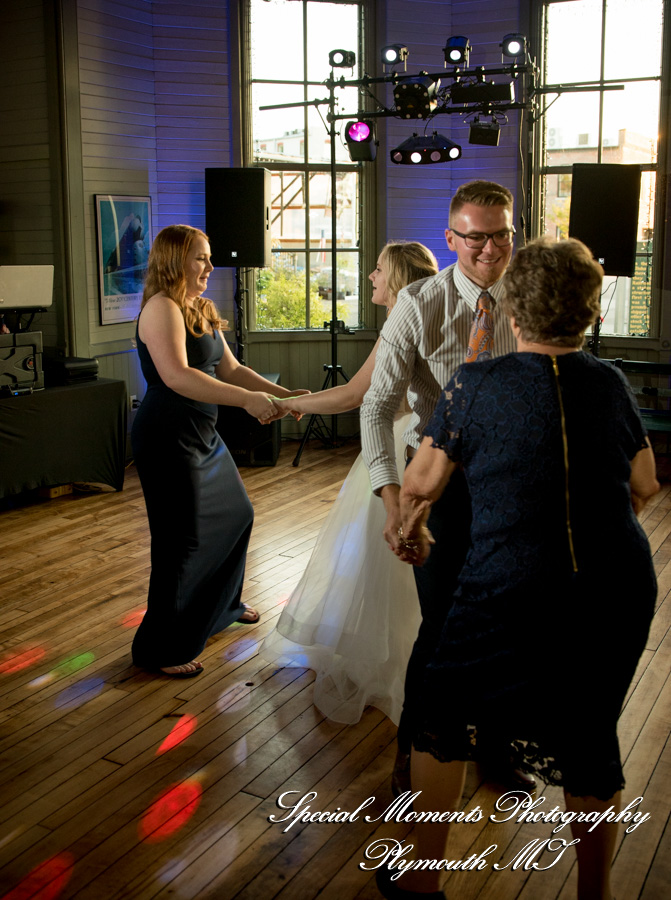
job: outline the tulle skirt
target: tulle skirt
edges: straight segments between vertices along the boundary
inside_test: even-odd
[[[397,725],[403,704],[405,672],[421,619],[412,568],[392,554],[382,536],[386,516],[382,500],[372,494],[367,467],[360,455],[353,466],[322,528],[306,570],[282,612],[276,628],[261,645],[260,656],[281,665],[306,667],[316,671],[314,703],[329,719],[348,724],[358,722],[367,704],[379,708]],[[403,473],[403,434],[410,417],[404,416],[394,424],[394,437],[399,473]]]

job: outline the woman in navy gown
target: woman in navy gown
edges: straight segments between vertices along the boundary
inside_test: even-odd
[[[623,777],[616,728],[618,715],[644,646],[654,609],[656,584],[648,542],[635,515],[657,490],[654,457],[631,392],[618,369],[581,351],[585,331],[598,315],[602,271],[581,242],[539,239],[518,252],[505,277],[505,307],[518,341],[518,353],[462,366],[445,389],[419,451],[407,471],[402,492],[404,560],[420,563],[428,554],[431,542],[424,525],[429,509],[457,466],[463,466],[473,506],[470,548],[446,623],[425,676],[423,724],[413,741],[412,788],[423,792],[414,809],[458,809],[466,760],[508,754],[512,764],[564,788],[567,808],[574,812],[619,809]],[[609,874],[618,824],[603,822],[590,833],[590,823],[572,822],[579,864],[578,895],[581,900],[611,900]],[[412,872],[397,882],[380,872],[380,888],[387,897],[423,896],[438,889],[439,872]],[[444,858],[447,824],[417,827],[414,857]]]
[[[217,406],[239,406],[263,422],[281,415],[272,397],[290,394],[236,361],[221,334],[224,324],[211,301],[202,296],[212,269],[208,237],[200,230],[184,225],[173,225],[158,232],[151,251],[137,332],[138,353],[148,388],[134,421],[131,435],[134,456],[143,489],[151,533],[151,570],[147,611],[133,641],[133,661],[138,666],[176,677],[193,677],[203,670],[197,658],[209,637],[236,621],[251,623],[258,621],[258,613],[240,601],[253,511],[234,462],[216,430]]]

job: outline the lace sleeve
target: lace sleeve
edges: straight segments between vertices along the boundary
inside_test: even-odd
[[[443,449],[450,459],[455,462],[461,462],[462,434],[472,392],[465,384],[470,380],[465,377],[466,372],[465,367],[461,366],[444,389],[424,434],[432,438],[432,447]]]

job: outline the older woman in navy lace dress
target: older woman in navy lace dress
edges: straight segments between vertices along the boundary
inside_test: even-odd
[[[653,454],[631,392],[621,374],[613,366],[581,351],[584,333],[598,315],[602,271],[581,242],[538,240],[519,251],[507,273],[505,307],[518,341],[518,353],[461,367],[445,390],[419,451],[407,471],[402,494],[404,559],[415,563],[427,557],[431,542],[424,525],[428,511],[457,466],[463,466],[473,505],[472,542],[446,623],[426,675],[424,723],[413,739],[412,788],[423,792],[414,809],[459,809],[466,760],[508,754],[512,764],[564,788],[567,808],[573,812],[618,809],[624,783],[616,730],[617,717],[645,643],[654,608],[656,585],[648,543],[635,514],[658,489]],[[610,900],[609,872],[618,825],[603,822],[589,834],[590,824],[574,822],[581,900]],[[437,890],[440,872],[411,871],[399,883],[380,873],[380,885],[387,896],[403,897]],[[448,825],[431,824],[416,828],[416,857],[443,859]]]

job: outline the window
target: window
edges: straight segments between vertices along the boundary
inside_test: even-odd
[[[543,39],[540,60],[543,84],[580,87],[622,84],[625,90],[579,91],[544,95],[545,112],[536,157],[535,196],[539,198],[535,211],[539,232],[556,237],[567,237],[570,202],[571,165],[578,162],[640,164],[642,174],[639,214],[636,272],[633,278],[606,277],[604,284],[602,334],[649,336],[654,326],[651,311],[655,224],[657,150],[660,108],[662,29],[664,0],[586,0],[547,0],[538,3]]]
[[[250,113],[248,150],[245,164],[263,166],[271,171],[271,218],[272,266],[257,271],[249,326],[254,330],[322,328],[331,318],[333,256],[332,205],[337,204],[337,318],[350,327],[361,326],[360,280],[363,262],[360,242],[365,166],[351,162],[344,141],[336,134],[336,190],[333,198],[330,167],[331,145],[327,120],[328,105],[310,102],[328,99],[329,91],[322,83],[330,76],[329,51],[340,48],[355,51],[359,67],[363,40],[364,3],[320,0],[248,0],[249,53],[248,68]],[[361,100],[356,87],[336,90],[337,112],[357,114]],[[336,78],[359,78],[364,65],[356,69],[334,69]],[[296,103],[283,109],[264,110],[259,107]],[[338,133],[345,125],[340,119],[335,123]]]

